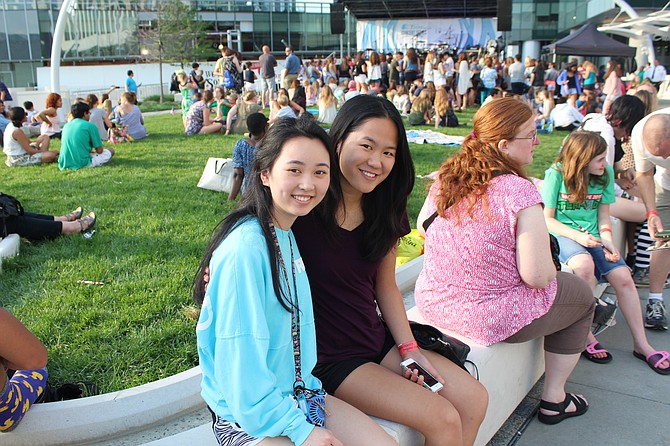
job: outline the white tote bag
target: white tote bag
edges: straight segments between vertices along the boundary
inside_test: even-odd
[[[207,162],[205,168],[199,181],[197,187],[210,190],[229,193],[231,192],[233,177],[233,172],[232,159],[216,158],[210,157]]]

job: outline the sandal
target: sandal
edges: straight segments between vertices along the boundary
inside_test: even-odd
[[[600,343],[596,341],[586,346],[588,347],[580,354],[587,359],[595,363],[601,364],[605,364],[611,362],[613,358],[611,354],[599,344]],[[596,355],[600,353],[606,353],[606,357],[597,357]]]
[[[566,393],[566,397],[564,401],[560,403],[554,403],[543,400],[540,401],[540,409],[543,409],[558,412],[556,415],[548,415],[541,412],[538,413],[538,420],[543,423],[551,425],[559,423],[565,419],[582,415],[588,410],[588,404],[585,399],[577,395],[569,393]],[[576,410],[573,412],[566,412],[567,407],[569,406],[571,402],[574,403]]]
[[[670,354],[666,351],[656,351],[652,353],[645,357],[643,354],[633,351],[633,355],[637,358],[642,360],[646,362],[649,367],[657,373],[664,375],[670,375],[670,367],[663,369],[659,367],[662,362],[670,359]]]
[[[77,220],[81,218],[83,214],[83,211],[81,206],[77,208],[72,212],[66,216],[68,222],[72,222]]]
[[[85,232],[95,225],[96,221],[96,216],[94,212],[90,212],[87,216],[83,218],[78,220],[81,229],[80,232]]]

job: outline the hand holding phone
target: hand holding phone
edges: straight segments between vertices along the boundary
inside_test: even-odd
[[[424,380],[423,382],[423,386],[435,393],[442,389],[443,385],[432,375],[428,372],[419,364],[413,359],[409,358],[401,362],[401,366],[404,372],[408,370],[412,372],[417,371],[419,377],[423,376]]]
[[[655,233],[655,237],[662,240],[670,240],[670,230],[664,230]]]

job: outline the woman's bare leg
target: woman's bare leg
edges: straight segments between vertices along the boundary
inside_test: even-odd
[[[344,445],[359,446],[379,445],[380,446],[396,446],[399,444],[389,436],[384,429],[367,415],[349,404],[333,396],[328,395],[326,401],[326,408],[332,414],[326,418],[326,428],[332,431],[337,439],[341,441]]]
[[[336,391],[336,396],[353,405],[368,414],[400,423],[411,427],[422,433],[426,439],[425,446],[472,444],[485,414],[488,399],[485,389],[468,374],[444,358],[429,352],[423,352],[446,381],[444,389],[438,393],[433,393],[401,376],[400,357],[397,351],[391,350],[381,364],[368,363],[360,367],[348,376]]]
[[[615,290],[619,307],[625,318],[631,332],[633,339],[633,350],[646,356],[655,351],[649,343],[645,332],[639,299],[639,295],[628,269],[622,267],[611,271],[606,277]],[[664,361],[659,368],[664,369],[670,367],[670,361]]]

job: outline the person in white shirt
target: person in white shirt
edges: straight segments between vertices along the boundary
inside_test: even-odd
[[[666,79],[667,73],[666,68],[662,65],[661,65],[659,59],[655,59],[653,67],[649,67],[645,72],[644,77],[650,80],[654,85],[658,91],[660,88],[661,83]]]
[[[632,131],[631,138],[632,148],[635,162],[636,180],[638,190],[647,210],[647,219],[649,232],[652,238],[658,241],[656,235],[666,227],[670,228],[670,159],[670,106],[650,114],[637,123]],[[645,327],[660,330],[668,330],[666,311],[663,302],[663,288],[670,269],[670,250],[662,249],[652,253],[651,259],[649,293],[648,303],[646,308]]]
[[[296,119],[297,117],[295,113],[289,104],[289,100],[287,96],[281,94],[277,97],[277,101],[281,108],[273,119],[271,119],[269,123],[272,124],[278,119],[283,118],[291,118]]]
[[[565,102],[565,98],[559,98],[559,102],[550,114],[550,119],[553,123],[555,129],[560,130],[574,130],[581,124],[585,117],[574,107],[570,103]]]

